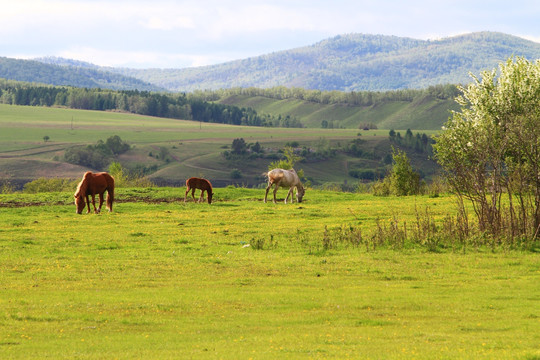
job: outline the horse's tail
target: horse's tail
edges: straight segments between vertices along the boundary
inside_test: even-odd
[[[114,179],[111,175],[110,177],[110,179],[108,182],[107,193],[107,197],[106,201],[108,210],[111,212],[113,211],[114,193]]]

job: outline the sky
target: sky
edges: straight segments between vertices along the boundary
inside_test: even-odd
[[[125,0],[113,1],[91,0],[0,0],[0,57],[27,59],[46,56],[54,56],[84,61],[103,66],[142,68],[182,68],[209,65],[257,56],[309,45],[339,35],[354,33],[390,35],[433,40],[478,31],[495,31],[517,36],[540,43],[540,2],[536,0],[491,1],[459,0],[274,0]]]

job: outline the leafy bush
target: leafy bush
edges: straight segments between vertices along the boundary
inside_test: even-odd
[[[67,149],[64,154],[64,161],[72,164],[79,165],[87,167],[94,169],[102,170],[106,167],[110,160],[110,153],[104,152],[98,147],[90,145],[84,147],[71,147]]]
[[[409,160],[405,153],[402,151],[398,150],[393,152],[393,156],[394,164],[390,176],[390,189],[392,194],[399,196],[416,195],[420,193],[420,175],[413,170]]]
[[[14,192],[15,192],[15,186],[13,186],[9,180],[6,180],[2,182],[0,186],[0,194],[10,194]]]
[[[242,174],[241,170],[237,169],[233,169],[230,173],[230,177],[233,179],[238,179],[242,178]]]
[[[420,175],[413,170],[409,160],[405,153],[402,151],[393,149],[393,160],[394,164],[389,175],[381,181],[378,182],[373,185],[373,194],[377,196],[387,196],[391,194],[398,196],[416,195],[421,193],[422,189],[422,183],[420,180]]]
[[[56,178],[46,179],[48,178],[40,178],[35,180],[24,185],[23,190],[24,193],[31,193],[31,194],[47,192],[61,192],[74,191],[78,184],[79,180],[75,180]]]
[[[391,185],[390,180],[387,176],[385,179],[375,182],[372,187],[372,191],[375,196],[389,196],[391,193]]]
[[[124,153],[130,149],[130,145],[122,141],[120,137],[116,135],[109,137],[104,143],[101,139],[94,145],[89,145],[85,147],[71,147],[67,149],[64,154],[64,160],[69,163],[83,166],[99,170],[105,169],[110,162],[112,157]]]
[[[140,175],[135,173],[131,173],[126,169],[118,162],[113,162],[109,167],[108,172],[114,177],[115,181],[115,187],[153,187],[154,185],[150,180]]]

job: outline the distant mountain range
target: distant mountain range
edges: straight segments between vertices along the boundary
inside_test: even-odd
[[[540,44],[507,34],[492,32],[479,32],[436,40],[421,40],[392,36],[356,34],[343,35],[321,41],[313,45],[210,66],[180,69],[138,69],[103,67],[87,63],[59,58],[41,58],[34,61],[0,58],[0,77],[16,80],[82,87],[97,87],[119,89],[186,91],[240,87],[266,88],[280,86],[324,90],[355,91],[379,91],[401,89],[417,89],[439,84],[461,84],[470,82],[469,71],[477,75],[483,70],[492,69],[512,56],[521,56],[531,60],[540,59]]]
[[[21,60],[3,57],[0,57],[0,78],[6,78],[4,79],[53,85],[66,85],[84,88],[100,88],[118,90],[164,91],[167,90],[156,85],[151,84],[137,78],[123,75],[113,71],[107,71],[95,65],[65,59],[53,58],[44,58],[33,60]]]

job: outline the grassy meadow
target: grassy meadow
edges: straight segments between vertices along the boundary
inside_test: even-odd
[[[366,152],[376,154],[367,160],[343,154],[327,160],[299,164],[313,183],[354,183],[359,180],[350,176],[349,170],[359,168],[375,168],[383,166],[381,159],[390,149],[387,130],[377,130],[361,131],[357,129],[271,128],[235,126],[150,117],[131,114],[54,108],[6,105],[0,104],[0,180],[19,180],[30,181],[40,177],[59,177],[77,179],[88,169],[81,166],[69,164],[61,160],[67,147],[91,145],[115,135],[132,146],[132,150],[116,159],[126,167],[145,166],[157,166],[157,170],[148,176],[157,183],[179,186],[190,176],[208,177],[218,184],[247,184],[254,186],[265,181],[260,174],[266,170],[272,159],[261,159],[226,161],[222,155],[235,138],[244,138],[246,143],[259,142],[264,148],[276,151],[289,142],[296,142],[301,146],[316,148],[321,141],[333,145],[338,143],[342,145],[359,138],[365,140]],[[433,165],[424,153],[423,159],[411,157],[412,162],[424,171],[433,172]],[[155,157],[163,147],[169,154],[167,162]],[[239,169],[243,176],[238,179],[231,178],[231,169]],[[44,141],[46,135],[50,140]]]
[[[263,203],[264,190],[228,187],[215,189],[215,204],[183,203],[184,188],[118,188],[114,213],[76,215],[71,193],[0,194],[0,359],[52,358],[57,359],[177,359],[182,358],[219,359],[540,359],[540,259],[537,253],[504,249],[466,248],[454,243],[430,252],[421,244],[406,242],[398,248],[387,244],[375,246],[371,237],[379,225],[396,222],[413,228],[418,213],[428,209],[437,224],[455,209],[451,196],[396,198],[308,189],[303,204]],[[360,230],[361,238],[342,235],[349,229]],[[278,200],[283,200],[286,190],[278,191]]]
[[[320,128],[322,121],[335,122],[336,127],[358,128],[359,124],[372,123],[383,129],[405,130],[409,128],[438,131],[447,120],[453,110],[459,110],[457,103],[452,99],[445,100],[430,98],[421,98],[414,101],[390,101],[370,106],[354,106],[338,104],[324,104],[296,99],[276,99],[262,96],[240,95],[231,95],[223,98],[218,102],[243,107],[250,107],[261,113],[279,115],[288,115],[299,120],[306,126],[310,128]]]

